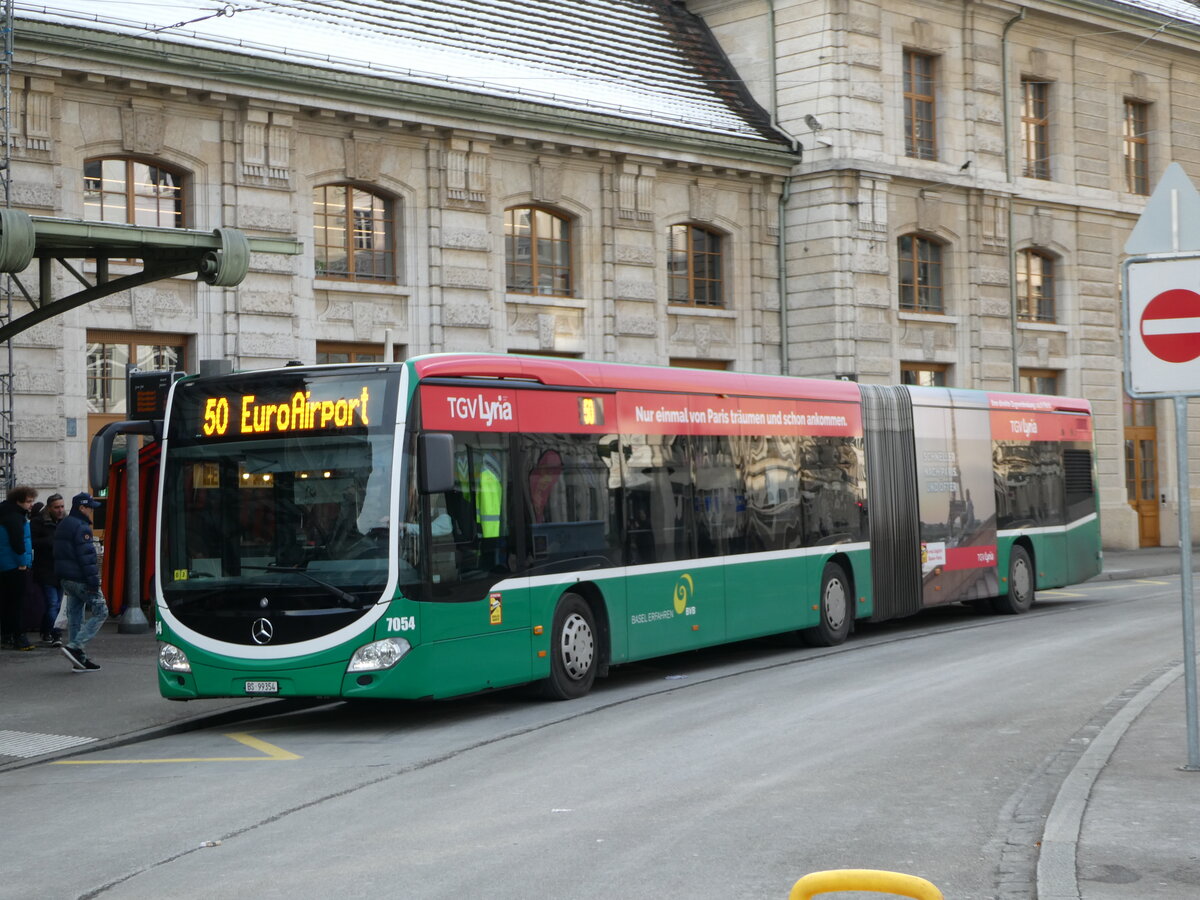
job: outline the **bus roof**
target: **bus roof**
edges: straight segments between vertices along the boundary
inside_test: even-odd
[[[448,377],[498,379],[532,382],[547,385],[598,389],[717,394],[763,397],[780,397],[860,402],[859,386],[856,382],[675,367],[586,361],[565,358],[525,356],[510,354],[472,354],[446,353],[414,357],[410,361],[420,379]],[[1091,407],[1087,400],[1050,395],[1036,395],[951,388],[910,388],[916,401],[944,403],[949,399],[957,406],[1018,410],[1076,412],[1090,415]]]
[[[731,394],[741,396],[787,397],[858,402],[860,398],[857,384],[848,381],[824,380],[675,367],[595,362],[557,358],[494,354],[438,354],[413,358],[412,362],[419,378],[444,377],[468,377],[522,380],[548,385],[598,389],[717,394]]]

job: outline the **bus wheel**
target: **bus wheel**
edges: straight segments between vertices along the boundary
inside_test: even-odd
[[[997,613],[1013,615],[1027,612],[1035,601],[1035,583],[1032,562],[1026,549],[1019,545],[1014,545],[1010,552],[1008,576],[1008,594],[993,599],[993,607]]]
[[[849,634],[853,617],[853,600],[848,578],[840,565],[831,562],[825,565],[821,581],[819,612],[821,617],[817,626],[800,631],[801,639],[810,646],[832,646],[843,643]]]
[[[551,671],[549,677],[541,683],[541,693],[549,699],[562,700],[576,699],[585,695],[592,687],[598,667],[596,632],[592,610],[578,594],[568,593],[561,597],[554,615],[550,652]]]

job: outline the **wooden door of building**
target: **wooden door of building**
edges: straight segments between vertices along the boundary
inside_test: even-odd
[[[1139,529],[1139,546],[1160,546],[1160,499],[1157,462],[1157,433],[1154,414],[1154,401],[1136,400],[1126,397],[1125,402],[1124,426],[1127,499],[1137,512]]]

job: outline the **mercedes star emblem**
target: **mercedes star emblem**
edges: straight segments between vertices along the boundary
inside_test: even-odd
[[[255,643],[260,645],[269,643],[273,636],[273,625],[267,618],[259,618],[254,621],[251,627],[251,635],[252,639]]]

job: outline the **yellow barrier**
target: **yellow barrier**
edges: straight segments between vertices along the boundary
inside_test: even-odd
[[[808,900],[821,893],[848,891],[863,891],[893,894],[918,900],[943,900],[943,895],[937,887],[925,879],[907,874],[876,870],[854,869],[844,869],[810,873],[797,881],[789,894],[789,900]]]

